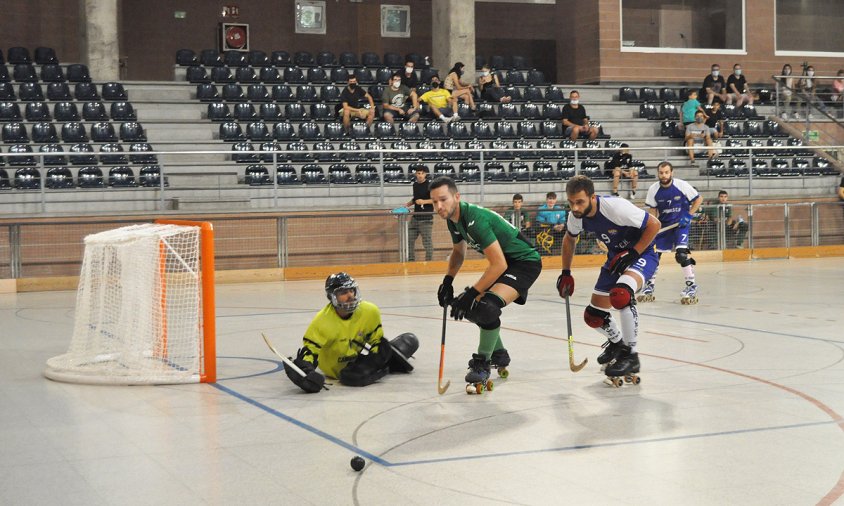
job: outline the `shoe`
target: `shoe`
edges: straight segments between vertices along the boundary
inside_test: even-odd
[[[629,200],[635,200],[636,196],[636,191],[632,190],[631,189]]]
[[[788,114],[786,112],[782,112],[780,115],[781,119],[786,120],[788,120]]]
[[[611,192],[611,195],[614,196],[618,197],[619,195],[620,194],[616,191]]]
[[[795,111],[792,115],[792,119],[795,120],[799,120],[800,118],[798,113],[796,112]]]

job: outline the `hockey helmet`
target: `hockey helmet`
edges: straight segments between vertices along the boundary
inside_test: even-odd
[[[350,313],[354,312],[361,302],[361,294],[356,281],[351,276],[344,272],[340,272],[335,274],[331,274],[325,281],[325,291],[327,297],[335,309],[341,310]],[[354,299],[348,302],[342,303],[337,300],[337,293],[349,289],[354,290]]]

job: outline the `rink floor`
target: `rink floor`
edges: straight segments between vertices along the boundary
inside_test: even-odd
[[[504,309],[502,337],[513,359],[509,379],[496,381],[495,391],[470,397],[464,390],[465,365],[477,343],[477,327],[461,322],[448,322],[444,375],[452,384],[444,396],[437,393],[441,316],[435,294],[441,276],[358,278],[364,297],[380,306],[387,336],[414,331],[421,340],[411,375],[391,375],[369,388],[334,387],[309,396],[290,383],[259,335],[264,331],[286,355],[295,353],[310,318],[326,303],[321,281],[226,285],[217,286],[218,380],[216,384],[129,387],[64,384],[43,378],[44,361],[67,350],[73,321],[75,292],[0,294],[0,504],[124,505],[199,504],[427,505],[514,504],[804,505],[841,503],[844,492],[844,258],[698,264],[701,304],[687,307],[678,303],[683,274],[673,261],[660,268],[656,303],[639,304],[642,384],[615,389],[604,385],[595,359],[604,340],[581,320],[598,269],[575,269],[577,288],[572,300],[576,360],[590,359],[585,369],[575,374],[568,369],[564,304],[553,288],[557,272],[544,272],[533,289],[528,304]],[[348,461],[357,454],[367,459],[363,472],[352,472]],[[456,288],[474,282],[479,273],[459,274]]]

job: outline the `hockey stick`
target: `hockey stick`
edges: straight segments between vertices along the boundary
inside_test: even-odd
[[[262,337],[269,348],[275,355],[281,359],[285,366],[290,367],[293,371],[297,373],[304,378],[306,377],[306,373],[288,358],[279,353],[275,348],[267,336],[263,333],[261,333]],[[328,386],[322,385],[322,389],[329,390]]]
[[[568,349],[570,369],[573,372],[579,372],[588,363],[588,358],[586,358],[577,366],[574,361],[573,350],[572,323],[571,325],[570,307],[569,296],[565,295],[567,323],[568,335]]]
[[[442,385],[444,361],[444,356],[446,332],[447,313],[448,305],[443,307],[442,333],[441,342],[441,348],[438,381],[438,392],[440,395],[444,394],[450,385],[450,380],[447,380],[445,386]]]
[[[679,222],[666,226],[661,228],[657,233],[657,235],[669,230],[676,228],[679,226]]]

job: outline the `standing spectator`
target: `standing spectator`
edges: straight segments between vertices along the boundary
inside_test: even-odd
[[[548,254],[554,253],[559,250],[560,241],[564,233],[567,214],[566,210],[557,204],[557,194],[549,191],[546,195],[546,203],[539,206],[536,218],[536,242],[538,246]]]
[[[430,116],[435,119],[439,119],[446,123],[460,119],[457,113],[457,102],[449,91],[440,87],[440,78],[436,75],[431,78],[431,89],[418,98],[420,101],[428,104],[430,112]],[[452,116],[446,117],[443,112],[450,105],[452,109]]]
[[[598,134],[598,129],[589,124],[589,118],[586,114],[585,108],[579,103],[580,93],[576,90],[570,91],[570,102],[563,107],[562,114],[562,122],[565,129],[565,135],[569,136],[571,140],[576,140],[581,136],[588,136],[589,140],[594,140]]]
[[[712,158],[716,155],[713,149],[713,142],[709,132],[709,128],[704,124],[704,114],[700,111],[695,114],[695,122],[686,127],[685,140],[685,144],[687,147],[688,157],[691,162],[695,162],[695,145],[704,144],[708,147],[708,158]]]
[[[415,180],[412,187],[413,197],[405,206],[414,208],[408,228],[409,238],[408,237],[409,247],[408,261],[415,262],[415,244],[417,237],[421,235],[424,249],[426,261],[431,261],[433,254],[432,236],[433,212],[433,203],[430,195],[427,166],[419,165],[415,172]]]
[[[720,75],[720,66],[714,63],[711,67],[711,73],[704,79],[700,95],[703,96],[705,95],[707,104],[711,105],[715,99],[728,104],[730,103],[730,99],[724,77]]]
[[[629,147],[627,143],[622,143],[619,149],[606,164],[607,171],[612,173],[613,183],[612,195],[619,196],[618,190],[621,176],[631,179],[630,199],[635,199],[638,180],[638,170],[632,166],[632,156],[629,152]]]
[[[391,77],[390,86],[385,88],[382,95],[383,120],[393,124],[396,118],[406,120],[414,124],[419,118],[419,107],[417,94],[406,86],[402,84],[400,73],[396,73]]]
[[[504,91],[501,87],[497,74],[490,71],[490,65],[484,64],[479,73],[478,82],[478,88],[483,99],[490,102],[510,103],[511,98],[505,95]]]
[[[844,177],[842,177],[838,190],[838,194],[839,202],[841,205],[842,211],[844,211]]]
[[[474,90],[472,85],[461,80],[464,73],[464,64],[461,62],[456,62],[447,75],[443,83],[443,87],[451,93],[455,101],[462,100],[467,103],[472,111],[476,110],[473,94]]]
[[[740,64],[736,63],[733,68],[733,74],[727,79],[727,91],[730,101],[734,101],[736,107],[740,107],[744,104],[753,105],[753,94],[748,86]]]
[[[513,195],[512,200],[513,206],[505,212],[504,217],[510,223],[521,232],[527,234],[531,227],[530,214],[526,211],[522,209],[523,203],[523,196],[517,193]]]
[[[726,237],[727,243],[724,247],[729,248],[734,247],[739,249],[744,247],[744,243],[748,230],[748,225],[742,216],[734,216],[732,206],[728,201],[728,192],[725,190],[720,190],[718,194],[719,207],[723,209],[724,223],[726,230]],[[717,215],[712,217],[713,221],[717,222]]]
[[[340,97],[340,101],[342,105],[342,119],[345,130],[349,134],[351,118],[358,118],[366,121],[366,125],[371,125],[374,119],[375,107],[373,99],[363,88],[359,87],[355,76],[352,73],[349,77],[347,87],[342,90]]]
[[[699,93],[693,90],[688,93],[688,99],[682,104],[680,113],[681,115],[681,121],[684,126],[694,123],[695,113],[700,112],[706,115],[706,113],[697,99]]]
[[[417,76],[415,72],[415,64],[412,60],[408,60],[405,64],[404,71],[401,75],[401,80],[402,84],[412,91],[415,92],[418,85],[418,80]]]
[[[780,72],[783,77],[779,78],[780,84],[779,88],[782,105],[781,118],[785,120],[788,119],[790,110],[795,120],[797,118],[797,114],[793,109],[793,104],[795,85],[795,79],[792,75],[792,68],[790,64],[785,64]]]
[[[726,119],[720,102],[714,102],[708,115],[705,115],[705,123],[709,130],[710,135],[713,140],[714,141],[722,137],[724,128],[723,127],[725,119]]]

